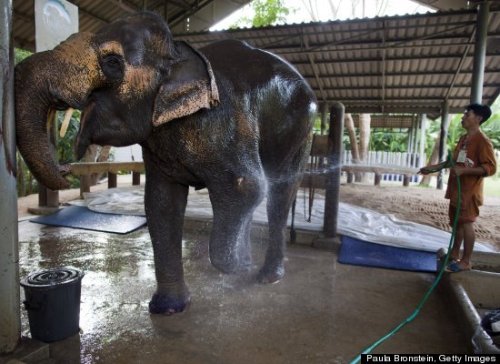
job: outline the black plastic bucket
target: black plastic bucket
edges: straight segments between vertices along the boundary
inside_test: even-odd
[[[51,342],[61,340],[79,332],[80,301],[81,291],[81,283],[84,273],[78,270],[71,268],[59,268],[42,271],[32,273],[27,277],[21,281],[21,285],[24,289],[25,297],[24,305],[28,312],[28,317],[32,338],[45,342]]]

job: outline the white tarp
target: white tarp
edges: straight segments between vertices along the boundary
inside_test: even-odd
[[[344,203],[339,203],[339,208],[337,228],[339,234],[353,237],[370,242],[393,246],[434,252],[441,248],[447,248],[450,240],[450,233],[433,227],[397,219],[392,215],[384,215],[372,210]],[[97,192],[85,193],[85,202],[89,209],[97,212],[140,215],[144,215],[144,187],[126,187],[124,188],[115,188]],[[303,192],[299,190],[295,219],[295,228],[321,232],[323,223],[324,201],[322,196],[314,200],[311,218],[311,222],[307,222],[305,215],[307,199]],[[207,190],[198,191],[190,190],[186,212],[186,216],[193,216],[212,217],[212,210]],[[255,211],[253,220],[259,222],[267,222],[265,200]],[[494,251],[484,243],[476,242],[475,251]],[[287,223],[291,224],[291,216]]]

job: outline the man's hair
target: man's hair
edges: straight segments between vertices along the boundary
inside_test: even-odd
[[[484,123],[484,122],[488,120],[492,113],[490,107],[486,105],[482,105],[477,103],[472,103],[466,107],[466,111],[472,110],[476,115],[483,117],[480,123],[480,125]]]

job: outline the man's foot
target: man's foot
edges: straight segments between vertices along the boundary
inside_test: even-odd
[[[461,261],[457,262],[458,261],[451,261],[453,262],[449,263],[445,270],[447,272],[456,273],[458,272],[471,270],[472,267],[470,263],[468,264],[465,263]]]

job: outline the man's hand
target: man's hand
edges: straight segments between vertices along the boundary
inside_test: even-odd
[[[433,173],[433,171],[426,167],[422,167],[418,172],[418,173],[423,175],[427,175],[431,173]]]
[[[472,168],[468,167],[456,166],[452,168],[456,176],[469,175],[482,176],[483,178],[486,174],[485,168],[481,167],[474,167]]]
[[[458,166],[453,167],[452,169],[454,172],[456,176],[462,176],[460,175],[466,174],[466,172],[467,168]]]

